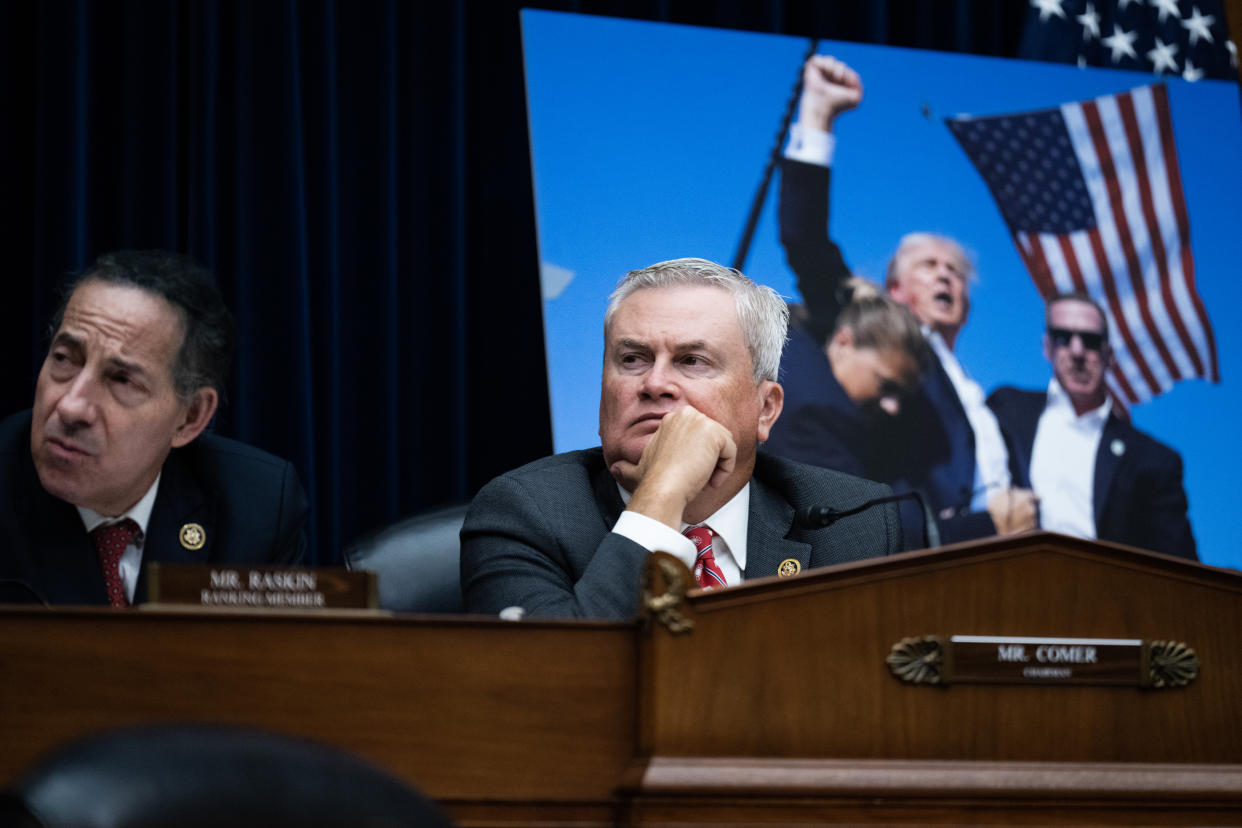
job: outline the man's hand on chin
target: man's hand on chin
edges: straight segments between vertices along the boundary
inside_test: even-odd
[[[685,507],[707,488],[721,486],[734,470],[737,458],[737,446],[727,428],[686,404],[666,415],[646,445],[637,465],[622,459],[609,467],[613,477],[633,493],[627,509],[655,519],[679,531]]]

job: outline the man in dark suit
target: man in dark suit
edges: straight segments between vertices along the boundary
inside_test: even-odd
[[[888,294],[909,307],[918,319],[935,354],[919,391],[908,399],[882,441],[895,476],[889,479],[897,487],[921,490],[939,521],[942,540],[951,541],[1020,531],[1033,527],[1037,505],[1030,491],[1012,489],[1005,446],[982,391],[957,360],[954,349],[969,312],[970,261],[957,241],[929,233],[911,233],[902,238],[885,274]],[[830,56],[814,55],[803,70],[803,91],[782,170],[779,213],[781,239],[809,317],[804,330],[817,341],[826,342],[834,329],[836,316],[848,300],[844,287],[851,274],[839,248],[827,234],[830,165],[835,146],[833,127],[836,117],[860,105],[863,95],[862,81],[853,69]],[[790,372],[805,373],[791,364]]]
[[[1041,527],[1070,535],[1108,540],[1196,560],[1195,543],[1187,516],[1188,503],[1182,484],[1181,456],[1119,418],[1113,411],[1104,378],[1112,360],[1106,317],[1097,302],[1082,294],[1059,294],[1047,300],[1044,351],[1054,370],[1047,393],[1000,387],[988,398],[1010,445],[1016,471],[1040,498]]]
[[[232,351],[232,322],[209,272],[185,257],[161,251],[123,251],[104,255],[72,285],[52,324],[53,338],[38,378],[33,409],[10,417],[0,427],[0,596],[3,600],[122,606],[145,601],[148,566],[153,562],[297,563],[304,555],[307,502],[291,464],[241,443],[202,433],[216,411]]]
[[[731,270],[701,259],[680,259],[629,273],[613,293],[605,319],[605,349],[600,411],[601,447],[545,458],[494,479],[475,497],[462,530],[462,586],[468,611],[494,614],[513,606],[542,617],[629,618],[636,613],[642,565],[650,550],[670,551],[694,569],[700,585],[797,572],[801,569],[891,553],[901,549],[900,518],[891,504],[867,510],[815,531],[795,525],[796,509],[821,506],[847,508],[888,493],[886,486],[772,457],[757,451],[782,410],[783,392],[776,379],[789,311],[778,294]]]

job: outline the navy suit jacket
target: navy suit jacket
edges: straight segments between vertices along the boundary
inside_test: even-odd
[[[1196,546],[1187,516],[1188,504],[1182,482],[1182,461],[1177,452],[1111,414],[1105,424],[1095,459],[1093,487],[1094,513],[1098,538],[1196,560]],[[1038,422],[1046,404],[1047,393],[1005,387],[996,390],[988,399],[1004,433],[1017,476],[1014,482],[1030,487],[1029,473]]]
[[[878,470],[874,475],[892,484],[897,491],[917,490],[927,499],[929,507],[939,520],[941,539],[946,542],[995,535],[995,527],[987,512],[970,512],[975,478],[975,436],[957,393],[938,360],[933,360],[918,392],[905,402],[902,414],[873,445]],[[831,335],[844,302],[841,286],[852,275],[839,248],[827,234],[830,170],[825,167],[784,159],[782,168],[779,214],[781,240],[809,317],[805,328],[812,338],[823,342]],[[787,391],[806,374],[790,372]],[[796,459],[812,463],[816,460],[799,454],[789,454]]]
[[[158,491],[146,533],[134,603],[146,600],[148,566],[153,562],[264,564],[300,564],[306,549],[307,500],[292,464],[265,452],[220,436],[202,434],[187,446],[171,451],[163,467]],[[74,506],[47,493],[40,483],[30,455],[31,412],[13,415],[0,424],[0,578],[0,600],[19,602],[43,600],[53,604],[108,604],[103,577],[95,549]],[[186,549],[180,542],[181,526],[195,522],[204,529],[205,544],[197,550]]]
[[[637,613],[642,568],[648,553],[641,545],[611,531],[624,508],[616,483],[605,464],[599,447],[546,457],[498,477],[485,486],[471,504],[462,531],[462,589],[468,612],[494,614],[507,607],[520,606],[533,616],[628,619]],[[759,452],[752,480],[744,578],[772,576],[785,559],[795,559],[803,569],[895,553],[903,548],[900,520],[894,504],[885,504],[842,519],[823,529],[809,530],[794,526],[795,509],[819,506],[847,508],[890,493],[888,487],[832,471],[795,463]]]

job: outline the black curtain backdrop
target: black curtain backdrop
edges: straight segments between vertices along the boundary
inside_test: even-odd
[[[412,512],[469,496],[494,475],[551,451],[518,9],[522,6],[805,36],[997,55],[1015,54],[1027,4],[961,0],[851,3],[762,0],[519,3],[502,0],[314,0],[8,0],[0,6],[0,156],[3,160],[6,295],[0,333],[7,371],[0,416],[28,407],[46,343],[45,326],[65,275],[83,268],[101,252],[124,247],[162,247],[189,252],[215,270],[238,323],[240,339],[227,398],[215,428],[294,461],[313,502],[312,553],[320,564],[339,563],[341,548],[358,535]],[[765,159],[755,158],[756,185]]]

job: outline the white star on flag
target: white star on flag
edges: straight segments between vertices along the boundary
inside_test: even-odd
[[[1111,50],[1111,58],[1114,63],[1119,63],[1123,55],[1133,58],[1137,58],[1133,45],[1137,35],[1133,32],[1125,32],[1115,22],[1113,34],[1105,38],[1101,42]]]
[[[1183,79],[1189,82],[1194,82],[1200,80],[1203,76],[1202,70],[1196,68],[1188,57],[1182,75]]]
[[[1162,23],[1171,15],[1181,20],[1181,15],[1178,6],[1177,0],[1151,0],[1151,4],[1158,10],[1158,21]]]
[[[1183,20],[1181,24],[1188,32],[1190,45],[1193,46],[1197,43],[1199,38],[1203,38],[1209,43],[1215,42],[1208,28],[1215,22],[1215,15],[1202,15],[1196,5],[1189,19]]]
[[[1166,70],[1176,74],[1178,70],[1174,57],[1178,48],[1176,44],[1165,44],[1158,36],[1155,40],[1155,47],[1146,53],[1147,58],[1153,62],[1153,71],[1158,74]]]
[[[1099,15],[1095,10],[1092,3],[1088,1],[1084,13],[1076,16],[1076,20],[1084,27],[1084,39],[1089,40],[1093,37],[1100,38],[1099,19]]]
[[[1045,21],[1054,14],[1061,18],[1065,19],[1065,13],[1062,7],[1063,0],[1030,0],[1031,6],[1039,10],[1040,14],[1040,20]]]

